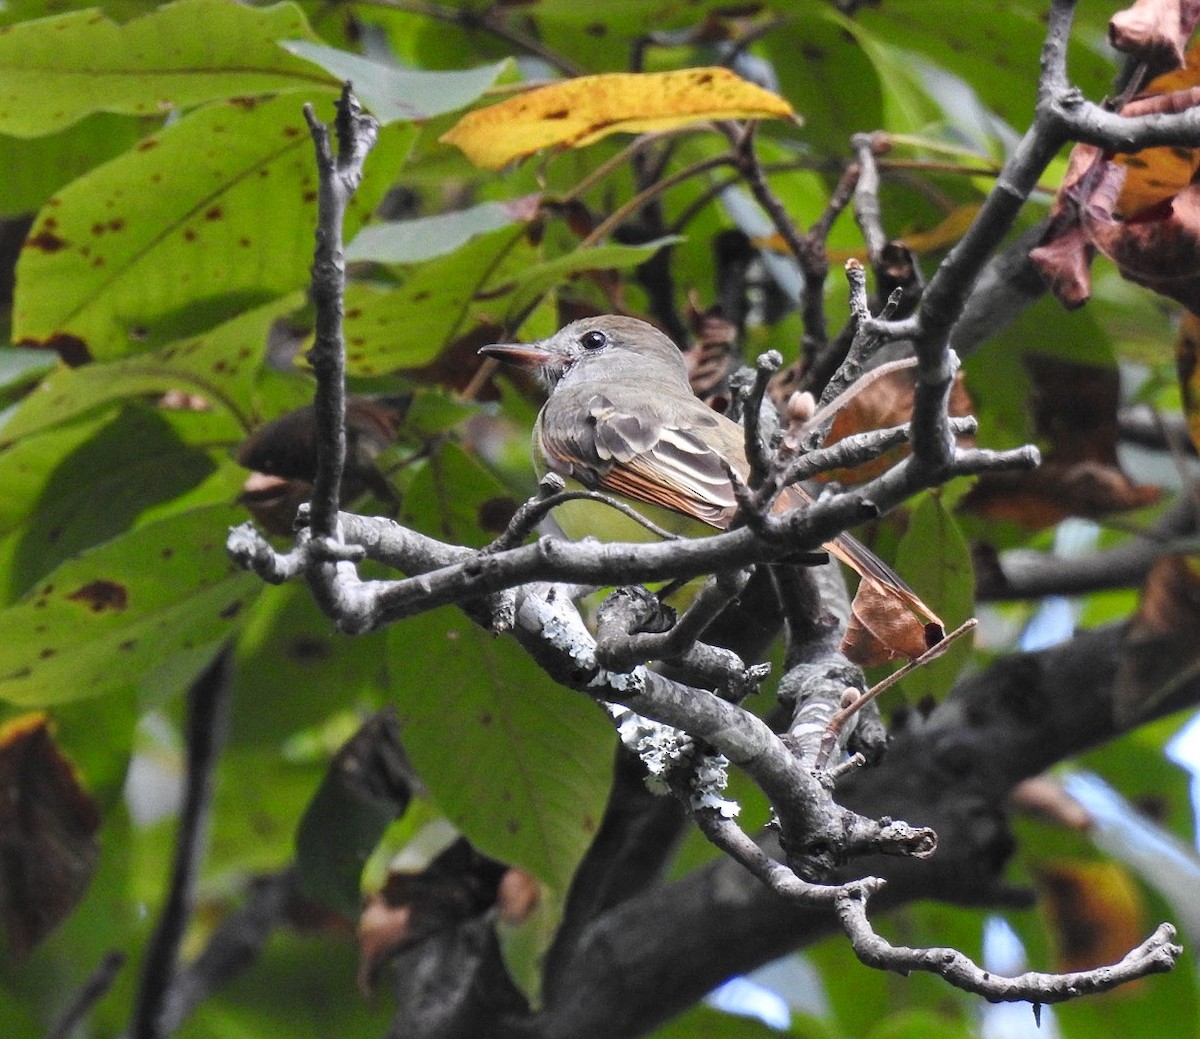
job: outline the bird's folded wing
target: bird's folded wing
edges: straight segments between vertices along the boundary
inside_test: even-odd
[[[638,409],[639,415],[618,407],[602,395],[593,395],[586,403],[586,412],[577,423],[544,423],[541,432],[543,454],[569,465],[571,474],[587,485],[681,512],[714,527],[724,528],[737,507],[725,464],[719,454],[693,433],[661,419],[652,408]],[[570,436],[554,435],[554,427],[571,429]]]
[[[541,424],[542,452],[585,485],[680,512],[721,530],[727,527],[737,508],[726,457],[690,429],[666,419],[650,400],[638,399],[636,407],[617,407],[608,397],[596,394],[579,403],[575,420]],[[944,630],[941,620],[887,564],[847,533],[828,541],[823,547],[884,594],[898,599],[916,614]],[[732,454],[741,430],[697,402],[697,410],[684,416],[689,427],[701,427]],[[812,499],[799,485],[788,488],[777,501],[774,511],[781,512],[811,504]],[[553,428],[570,429],[570,435],[554,435]]]

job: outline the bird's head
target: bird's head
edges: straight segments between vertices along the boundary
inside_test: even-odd
[[[641,380],[668,380],[687,384],[686,368],[678,348],[668,337],[652,325],[639,319],[618,315],[604,315],[574,321],[546,339],[528,344],[495,344],[479,349],[481,354],[517,365],[535,373],[548,389],[553,389],[561,382],[606,381],[627,376]]]

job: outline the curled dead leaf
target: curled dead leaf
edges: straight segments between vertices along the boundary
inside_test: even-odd
[[[1195,561],[1183,556],[1170,555],[1159,558],[1145,581],[1137,612],[1128,625],[1124,635],[1122,657],[1115,684],[1114,699],[1115,720],[1123,727],[1129,727],[1158,710],[1180,682],[1193,674],[1200,663],[1200,572]]]
[[[1090,145],[1078,145],[1072,150],[1067,172],[1054,202],[1049,225],[1029,258],[1055,296],[1069,309],[1082,305],[1091,296],[1090,264],[1097,249],[1113,260],[1124,277],[1179,301],[1192,310],[1200,310],[1200,191],[1191,183],[1200,169],[1200,149],[1161,146],[1126,155],[1107,155]],[[1143,95],[1126,102],[1120,114],[1132,116],[1186,112],[1200,104],[1200,47],[1193,46],[1177,63],[1184,67],[1153,79]],[[1185,15],[1189,35],[1196,16],[1194,12]],[[1138,6],[1142,17],[1156,3]]]
[[[0,823],[0,913],[10,953],[22,960],[75,909],[86,891],[99,863],[99,848],[96,837],[101,817],[95,804],[83,787],[75,768],[55,743],[48,717],[40,712],[17,717],[0,728]]]
[[[1056,824],[1069,830],[1082,833],[1091,829],[1092,816],[1080,803],[1069,795],[1059,781],[1044,775],[1025,780],[1014,787],[1009,800],[1013,807]]]
[[[1096,518],[1149,505],[1161,498],[1160,488],[1137,484],[1121,469],[1117,454],[1120,377],[1117,368],[1084,364],[1061,358],[1032,354],[1022,358],[1030,379],[1035,435],[1049,443],[1041,467],[1030,472],[991,473],[980,479],[962,501],[963,508],[988,518],[1011,520],[1035,529],[1055,524],[1068,516]]]
[[[888,372],[851,398],[835,417],[825,442],[831,445],[851,435],[904,424],[911,420],[916,382],[915,368],[905,368]],[[877,459],[847,470],[836,470],[822,475],[820,479],[848,483],[860,483],[875,477],[893,466],[910,452],[909,445],[903,444]],[[973,407],[960,372],[955,375],[949,403],[949,415],[956,417],[972,415]],[[958,445],[966,447],[973,443],[973,437],[959,436]]]
[[[1117,13],[1110,19],[1108,35],[1111,45],[1122,52],[1134,54],[1160,68],[1174,68],[1184,64],[1184,49],[1200,16],[1200,3],[1195,0],[1135,0],[1131,6]]]
[[[841,650],[849,660],[862,667],[878,666],[900,659],[913,660],[925,653],[929,646],[927,627],[900,599],[883,591],[873,583],[864,580],[860,585],[852,603],[850,620],[841,644]]]

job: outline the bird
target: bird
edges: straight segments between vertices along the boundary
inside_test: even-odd
[[[528,344],[512,343],[484,346],[479,353],[532,371],[549,393],[532,430],[534,463],[540,477],[550,470],[587,488],[656,508],[654,520],[666,515],[665,527],[675,533],[727,529],[739,510],[730,470],[746,481],[750,473],[743,427],[711,408],[692,393],[684,358],[675,343],[651,323],[623,315],[603,315],[574,321],[544,340]],[[885,596],[897,600],[944,632],[944,624],[895,571],[849,534],[842,534],[822,546]],[[571,514],[564,505],[554,511],[562,530],[573,539],[593,532],[594,502]],[[813,498],[797,484],[783,489],[772,511],[783,512],[810,504]],[[646,540],[643,527],[638,535],[621,540]]]

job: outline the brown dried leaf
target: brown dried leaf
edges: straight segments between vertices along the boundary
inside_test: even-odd
[[[1200,359],[1200,318],[1187,311],[1182,317],[1175,345],[1176,368],[1179,380],[1184,411],[1187,421],[1190,438],[1194,446],[1200,446],[1200,369],[1197,364]]]
[[[1116,264],[1125,278],[1176,300],[1195,312],[1200,310],[1200,186],[1190,185],[1176,195],[1125,220],[1110,218],[1100,210],[1086,209],[1084,216],[1084,227],[1095,246]]]
[[[437,932],[449,929],[488,910],[497,903],[503,880],[513,870],[480,854],[464,838],[459,838],[431,861],[425,870],[417,872],[394,871],[389,874],[382,890],[368,898],[358,925],[360,960],[357,983],[369,995],[380,967],[397,952]],[[514,903],[513,912],[519,912],[519,895],[509,891]]]
[[[1028,353],[1023,360],[1030,377],[1034,427],[1037,435],[1049,444],[1043,464],[1031,473],[992,473],[980,479],[963,500],[963,507],[988,518],[1013,520],[1033,529],[1051,525],[1071,515],[1095,518],[1148,505],[1161,498],[1160,488],[1135,484],[1121,469],[1117,457],[1119,386],[1119,373],[1116,368],[1082,364],[1064,359]]]
[[[1080,217],[1080,195],[1098,163],[1103,162],[1103,155],[1098,148],[1087,144],[1077,144],[1071,151],[1066,172],[1051,209],[1048,226],[1039,243],[1029,254],[1030,261],[1039,272],[1050,290],[1067,309],[1076,309],[1091,297],[1090,265],[1095,251],[1082,229]]]
[[[439,141],[458,146],[477,167],[496,170],[513,160],[550,146],[583,147],[616,132],[638,133],[665,130],[717,119],[798,118],[789,103],[774,93],[742,79],[726,68],[712,67],[657,73],[616,73],[579,77],[528,91],[497,104],[467,113]]]
[[[1124,727],[1131,726],[1162,703],[1181,679],[1191,674],[1200,663],[1200,573],[1195,562],[1186,557],[1170,555],[1157,560],[1144,585],[1138,610],[1126,629],[1122,658],[1115,685],[1114,710],[1116,721]]]
[[[880,377],[853,396],[834,418],[826,444],[831,445],[851,435],[903,424],[911,420],[916,381],[915,368],[907,368],[894,371]],[[860,483],[879,475],[909,453],[910,447],[905,443],[877,459],[851,469],[841,469],[822,474],[821,480],[835,480],[842,483]],[[949,415],[956,417],[972,415],[973,407],[961,374],[956,372],[949,403]],[[974,438],[958,437],[959,446],[970,446]]]
[[[914,660],[929,649],[926,625],[910,611],[907,605],[894,595],[887,594],[873,583],[864,580],[860,584],[851,606],[851,617],[841,644],[841,650],[848,659],[862,667],[879,666],[899,659]]]
[[[1184,49],[1200,16],[1200,0],[1135,0],[1130,7],[1115,14],[1109,22],[1109,41],[1115,49],[1132,54],[1161,68],[1176,68],[1184,64]]]
[[[19,959],[28,955],[79,904],[95,872],[100,854],[96,836],[100,821],[98,809],[82,786],[74,767],[55,744],[47,715],[36,713],[17,717],[0,728],[0,851],[0,917],[11,953]]]
[[[1076,832],[1088,832],[1092,825],[1092,817],[1082,805],[1068,794],[1060,782],[1043,775],[1024,780],[1015,787],[1010,795],[1010,803],[1013,807]]]
[[[1096,251],[1083,229],[1076,220],[1059,229],[1052,223],[1039,245],[1029,252],[1029,259],[1045,282],[1050,291],[1067,310],[1074,310],[1086,303],[1091,293],[1090,266]]]

